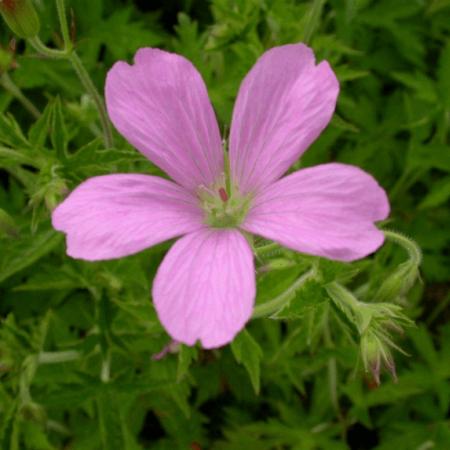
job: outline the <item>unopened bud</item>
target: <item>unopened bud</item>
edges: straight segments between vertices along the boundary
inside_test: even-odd
[[[10,29],[18,36],[22,38],[30,38],[34,37],[38,34],[40,27],[39,18],[33,5],[31,0],[0,0],[0,12]]]
[[[376,384],[380,385],[380,372],[383,366],[391,373],[392,378],[397,381],[396,369],[394,359],[387,343],[379,336],[372,332],[368,332],[362,336],[360,345],[363,362],[366,371],[370,371]]]

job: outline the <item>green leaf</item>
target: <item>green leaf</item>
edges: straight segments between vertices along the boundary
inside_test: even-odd
[[[20,127],[12,115],[8,115],[0,114],[0,142],[1,142],[14,148],[28,148],[29,144],[27,140],[23,134]]]
[[[450,176],[448,176],[436,182],[431,188],[431,190],[422,201],[419,205],[419,209],[423,210],[437,207],[446,204],[450,198]]]
[[[2,412],[2,423],[0,433],[0,440],[1,450],[19,450],[18,427],[18,418],[17,414],[18,406],[18,401],[14,399],[10,404],[5,406]]]
[[[18,233],[18,229],[13,217],[4,210],[5,209],[0,208],[0,238],[8,237],[11,238],[17,237]]]
[[[145,160],[141,154],[135,150],[117,149],[103,149],[99,148],[102,142],[100,139],[95,139],[81,148],[68,158],[65,164],[70,176],[73,172],[85,174],[110,172],[112,168],[122,163],[131,163]]]
[[[315,280],[308,280],[295,292],[290,301],[284,308],[274,316],[278,319],[297,319],[303,317],[312,310],[322,305],[323,302],[328,301],[328,296],[321,283],[320,283]]]
[[[448,41],[447,44],[443,49],[440,56],[438,66],[438,87],[440,95],[440,98],[448,112],[450,109],[450,44]]]
[[[408,163],[410,167],[422,169],[434,168],[449,172],[450,172],[450,152],[447,145],[439,144],[429,144],[427,145],[417,145],[412,147],[408,155]]]
[[[47,105],[44,111],[41,116],[30,128],[28,134],[30,143],[33,148],[39,149],[44,147],[47,139],[50,128],[52,125],[53,111],[55,102],[51,101]]]
[[[253,387],[256,394],[259,394],[260,388],[260,364],[263,356],[263,352],[260,346],[247,330],[243,330],[233,341],[231,344],[231,348],[234,356],[237,362],[243,364],[249,375]]]
[[[49,228],[45,228],[33,235],[31,234],[26,234],[17,239],[12,239],[2,245],[2,251],[0,254],[0,283],[13,275],[29,266],[50,252],[60,244],[63,238],[62,235]]]
[[[181,344],[179,349],[178,356],[177,381],[181,381],[187,375],[189,371],[189,367],[191,366],[192,362],[196,361],[198,357],[198,350],[196,347],[192,347]]]
[[[58,157],[61,161],[66,161],[67,155],[68,135],[62,110],[61,100],[57,96],[54,101],[52,119],[51,139],[52,145],[55,150]]]
[[[99,433],[103,450],[127,450],[126,441],[124,434],[125,423],[121,413],[122,409],[121,409],[117,394],[106,386],[101,391],[97,397],[96,404],[97,404],[99,424]]]
[[[423,73],[419,72],[412,74],[408,72],[395,72],[392,76],[407,87],[415,91],[416,94],[419,98],[429,102],[434,103],[437,101],[437,94],[435,84],[430,78],[426,77]]]

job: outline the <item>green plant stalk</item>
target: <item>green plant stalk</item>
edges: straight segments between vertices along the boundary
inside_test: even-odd
[[[105,107],[104,103],[94,84],[77,53],[73,50],[69,55],[69,59],[74,69],[87,92],[91,97],[95,104],[99,114],[100,120],[102,126],[105,144],[107,148],[111,148],[113,145],[112,131]]]
[[[28,100],[19,87],[12,80],[7,72],[4,72],[0,77],[0,83],[4,89],[8,92],[20,102],[24,107],[35,119],[39,119],[41,115],[40,111],[36,107],[30,100]]]
[[[71,52],[73,45],[70,36],[68,24],[66,14],[65,4],[64,0],[56,0],[56,3],[58,14],[64,45],[66,51]]]
[[[270,316],[278,311],[290,300],[293,293],[309,280],[315,276],[317,271],[313,268],[308,271],[300,276],[290,287],[278,296],[273,299],[266,302],[262,304],[255,306],[252,316],[253,319],[258,318]]]
[[[37,357],[38,364],[48,364],[63,363],[72,361],[77,360],[81,358],[80,352],[73,350],[66,350],[68,351],[45,352],[40,352]]]
[[[33,38],[29,39],[30,44],[41,54],[50,58],[59,59],[64,59],[69,60],[83,86],[88,94],[93,100],[99,115],[100,120],[103,132],[104,143],[107,148],[111,148],[113,145],[113,140],[111,126],[108,118],[103,100],[96,88],[82,62],[75,50],[73,49],[71,41],[70,43],[70,47],[63,50],[56,50],[48,48],[37,36]],[[65,16],[65,10],[64,13],[60,18],[65,23],[60,25],[62,29],[67,29],[67,22]],[[65,42],[66,37],[63,37]],[[59,2],[63,0],[56,0]]]
[[[395,232],[391,230],[382,230],[386,238],[387,239],[403,247],[407,251],[411,261],[418,267],[421,263],[422,259],[422,253],[420,249],[416,243],[412,240],[400,233]]]
[[[42,42],[38,36],[28,39],[28,41],[34,48],[40,54],[50,58],[57,59],[67,59],[69,53],[65,50],[60,50],[52,49],[48,47]]]
[[[329,358],[327,363],[328,375],[328,379],[330,395],[331,402],[338,416],[338,417],[342,418],[342,415],[339,403],[339,399],[337,389],[338,383],[338,379],[337,362],[335,356]],[[332,339],[330,329],[329,310],[328,308],[327,317],[325,322],[324,331],[324,341],[327,348],[332,349],[335,347]]]

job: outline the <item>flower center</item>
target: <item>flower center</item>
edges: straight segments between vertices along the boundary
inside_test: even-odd
[[[205,214],[205,222],[210,226],[214,228],[233,228],[238,226],[243,222],[250,207],[251,199],[249,196],[241,196],[237,189],[227,188],[223,178],[212,186],[207,188],[203,186],[199,188],[198,193],[201,206]]]

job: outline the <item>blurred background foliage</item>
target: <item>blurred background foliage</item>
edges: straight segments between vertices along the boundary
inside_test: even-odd
[[[313,47],[319,60],[328,59],[342,84],[335,119],[296,167],[336,160],[357,165],[372,173],[389,193],[393,211],[388,226],[416,239],[423,251],[421,279],[406,296],[394,299],[417,324],[396,341],[408,354],[396,353],[398,383],[384,375],[378,388],[362,367],[358,341],[349,318],[335,307],[320,283],[307,283],[280,315],[284,320],[255,319],[230,347],[212,351],[183,347],[159,361],[151,359],[170,341],[157,320],[149,295],[153,274],[168,247],[167,243],[118,261],[87,263],[66,257],[63,237],[50,228],[49,211],[76,185],[89,176],[117,172],[159,173],[116,133],[114,150],[103,147],[96,109],[67,61],[45,59],[22,40],[12,41],[12,34],[1,21],[0,35],[0,347],[0,447],[5,450],[96,450],[179,449],[254,450],[314,449],[445,450],[450,448],[449,406],[450,402],[449,216],[450,178],[450,0],[425,0],[166,0],[69,0],[67,4],[75,47],[100,92],[108,69],[118,59],[131,60],[138,47],[155,46],[183,54],[193,62],[205,78],[224,136],[229,128],[232,107],[241,80],[265,48],[303,40]],[[342,279],[369,303],[374,288],[405,259],[405,252],[389,243],[373,258],[351,265],[317,261],[324,282]],[[283,291],[302,270],[306,259],[299,257],[289,266],[273,264],[270,253],[258,279],[258,302],[263,302]],[[35,0],[41,23],[40,38],[51,47],[63,45],[53,1]]]

